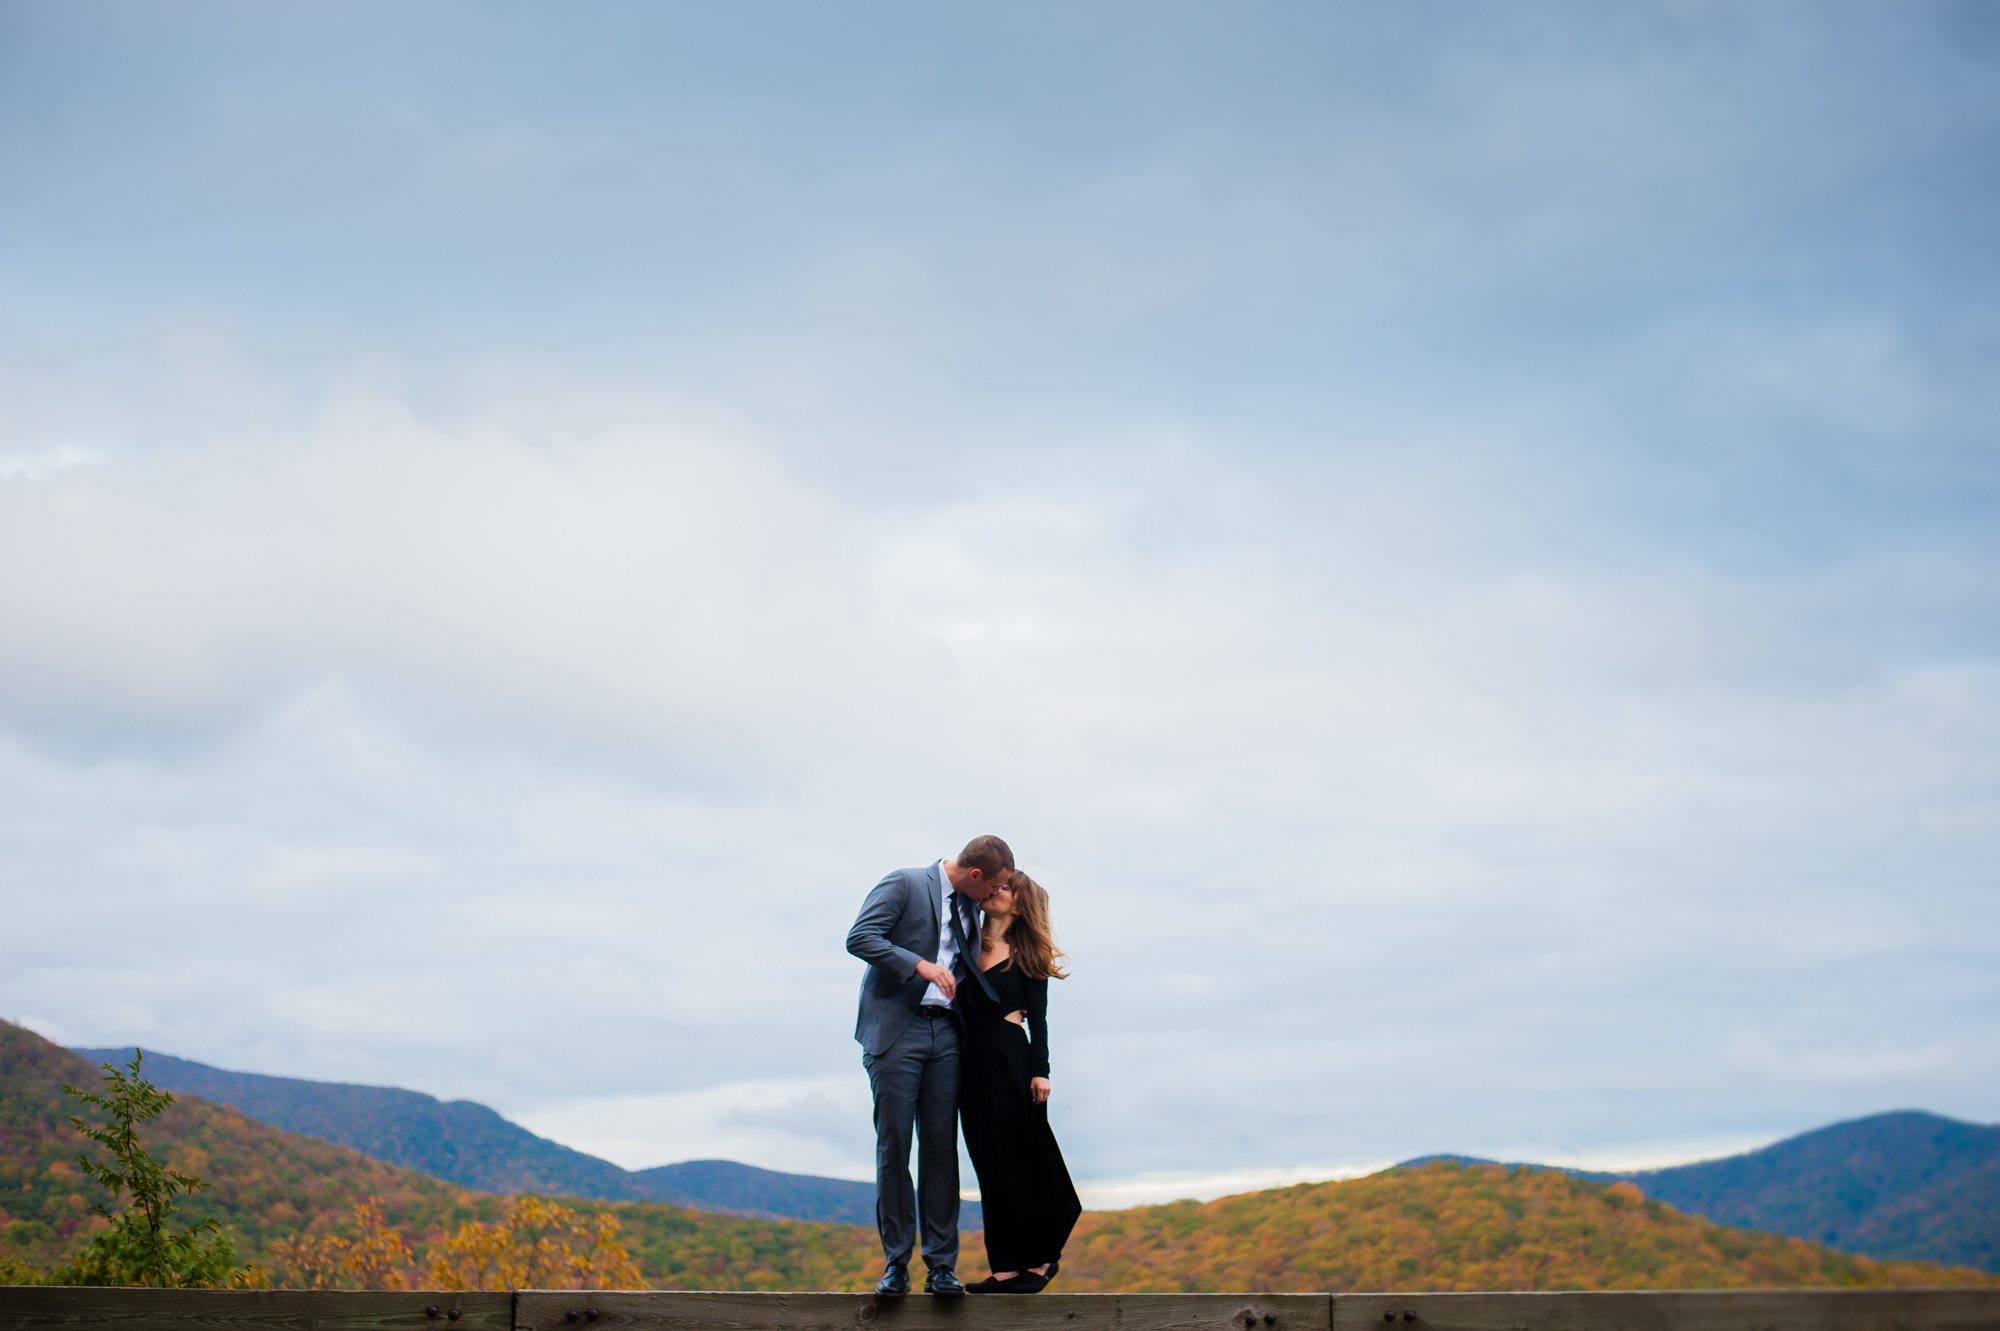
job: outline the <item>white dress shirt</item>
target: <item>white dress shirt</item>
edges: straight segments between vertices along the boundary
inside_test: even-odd
[[[952,885],[943,868],[945,861],[941,859],[937,866],[942,896],[939,905],[940,941],[935,963],[948,973],[952,973],[958,954],[958,947],[951,928],[952,896]],[[951,1001],[935,982],[929,985],[920,1001],[920,1006],[950,1006]]]

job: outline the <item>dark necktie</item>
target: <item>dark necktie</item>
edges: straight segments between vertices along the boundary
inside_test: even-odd
[[[960,957],[964,958],[970,972],[989,999],[998,1002],[997,993],[978,964],[978,953],[969,950],[961,920],[958,903],[964,899],[954,891],[947,899],[946,906],[953,936]]]

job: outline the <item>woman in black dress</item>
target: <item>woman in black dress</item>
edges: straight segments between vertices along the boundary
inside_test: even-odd
[[[1046,1018],[1048,979],[1065,977],[1049,923],[1046,892],[1019,871],[982,903],[985,915],[977,963],[998,999],[989,998],[979,983],[962,984],[958,989],[965,1036],[961,1057],[961,1116],[965,1143],[979,1180],[991,1277],[967,1287],[971,1293],[1039,1293],[1057,1273],[1062,1251],[1082,1208],[1048,1123],[1049,1047]]]

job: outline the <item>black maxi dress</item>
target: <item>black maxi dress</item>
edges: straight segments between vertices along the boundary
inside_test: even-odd
[[[1030,1079],[1049,1075],[1049,1046],[1046,1019],[1048,980],[1030,980],[1016,969],[1011,957],[984,972],[998,999],[988,998],[976,980],[958,986],[965,1036],[961,1057],[961,1116],[965,1143],[979,1181],[989,1265],[993,1271],[1022,1271],[1058,1260],[1082,1208],[1048,1121],[1047,1105],[1033,1102]],[[1026,1010],[1028,1027],[1005,1019],[1008,1013]]]

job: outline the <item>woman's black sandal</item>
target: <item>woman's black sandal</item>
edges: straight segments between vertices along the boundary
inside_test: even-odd
[[[990,1276],[966,1287],[969,1294],[1029,1294],[1038,1293],[1047,1286],[1048,1277],[1037,1275],[1029,1270],[1004,1280]]]

